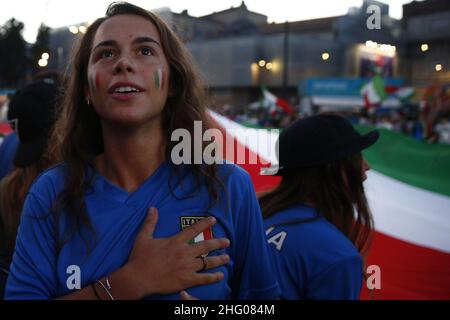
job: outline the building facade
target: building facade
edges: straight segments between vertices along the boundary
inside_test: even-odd
[[[419,2],[415,1],[403,6],[403,17],[402,22],[403,32],[402,41],[404,48],[403,63],[405,66],[403,74],[413,84],[419,86],[428,85],[432,83],[445,83],[450,84],[450,1],[446,0],[427,0]]]
[[[268,23],[267,16],[249,10],[243,1],[240,6],[200,17],[192,17],[187,10],[176,14],[165,8],[156,11],[186,43],[199,69],[204,76],[206,85],[211,88],[219,104],[230,104],[236,106],[243,106],[261,97],[261,86],[265,86],[275,93],[287,99],[294,98],[296,104],[299,99],[299,84],[306,79],[329,77],[368,77],[372,75],[375,67],[387,78],[403,77],[407,82],[425,82],[435,78],[448,81],[448,73],[423,72],[428,65],[440,61],[448,67],[449,38],[450,28],[444,26],[450,22],[448,6],[450,2],[446,0],[428,0],[418,3],[414,2],[404,6],[405,16],[402,22],[389,17],[389,5],[373,0],[365,0],[360,8],[350,8],[346,15],[286,23]],[[79,34],[83,31],[84,25],[52,30],[51,45],[54,60],[50,62],[50,66],[61,70],[66,67],[70,51]],[[429,42],[430,49],[425,59],[416,49],[424,41]],[[369,26],[368,20],[373,14],[378,21],[378,27]],[[426,21],[431,29],[424,30],[419,27]],[[420,6],[430,6],[436,8],[425,10]]]

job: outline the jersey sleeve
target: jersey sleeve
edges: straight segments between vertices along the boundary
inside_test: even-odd
[[[362,270],[362,261],[360,257],[355,256],[355,257],[348,258],[335,263],[308,281],[307,288],[307,292],[306,296],[311,299],[318,300],[355,300],[359,299],[362,283],[362,279],[363,275]]]
[[[264,299],[277,299],[280,295],[278,284],[270,263],[268,250],[265,238],[261,211],[250,177],[245,173],[245,180],[240,182],[240,186],[235,194],[230,197],[231,202],[235,201],[239,199],[239,207],[236,209],[237,213],[235,222],[236,238],[232,245],[235,256],[234,261],[235,265],[231,284],[232,292],[232,299],[251,299],[255,300]]]
[[[16,245],[6,287],[6,291],[5,298],[14,300],[18,299],[22,300],[29,299],[48,299],[56,297],[57,280],[56,275],[56,244],[52,222],[50,215],[50,204],[45,203],[42,199],[33,193],[29,193],[26,198],[24,205],[20,224],[16,241]]]

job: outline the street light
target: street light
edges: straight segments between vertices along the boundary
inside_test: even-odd
[[[269,62],[266,64],[266,69],[268,70],[272,70],[273,68],[273,63]]]
[[[442,65],[440,64],[436,64],[435,67],[436,72],[438,72],[442,70]]]
[[[74,34],[77,34],[79,30],[78,29],[76,26],[70,26],[69,29],[70,32]]]
[[[425,43],[421,45],[421,51],[424,52],[428,50],[429,48],[428,44]]]
[[[260,60],[258,63],[258,64],[261,68],[265,66],[266,65],[266,61],[264,60]]]
[[[49,58],[49,54],[46,52],[44,52],[41,56],[42,59],[44,60],[48,60]]]
[[[326,61],[327,60],[330,58],[330,54],[328,52],[324,52],[323,54],[322,52],[322,60]]]
[[[368,40],[368,42],[367,40],[365,44],[366,46],[366,47],[374,49],[375,47],[376,49],[378,44],[377,43],[370,40]]]
[[[40,67],[46,67],[48,63],[48,60],[44,59],[39,59],[38,64]]]

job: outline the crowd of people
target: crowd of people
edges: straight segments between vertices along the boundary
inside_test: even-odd
[[[242,124],[264,128],[282,128],[286,127],[294,122],[301,117],[301,113],[297,107],[295,112],[291,114],[287,114],[287,113],[280,109],[271,110],[263,107],[255,109],[243,108],[239,109],[231,107],[214,108],[216,109],[214,110],[221,114],[232,120]]]
[[[428,143],[450,144],[450,99],[443,104],[441,108],[436,107],[432,108],[411,103],[406,104],[398,108],[375,108],[370,110],[363,108],[353,111],[341,111],[340,113],[349,119],[353,124],[368,125],[381,129],[390,130],[404,134],[418,140]],[[266,128],[282,128],[286,127],[300,118],[312,114],[304,112],[300,106],[296,106],[294,114],[288,114],[280,109],[275,110],[261,107],[257,109],[241,108],[238,113],[235,108],[218,108],[219,112],[235,121],[243,124]],[[314,114],[320,113],[320,108],[315,108]]]
[[[364,113],[351,117],[355,124],[370,125],[377,127],[375,128],[390,130],[401,133],[423,142],[430,143],[450,144],[450,112],[445,111],[437,113],[435,117],[431,119],[417,106],[407,106],[399,110],[389,110],[371,115]]]

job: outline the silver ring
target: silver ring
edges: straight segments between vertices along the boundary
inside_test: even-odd
[[[199,271],[202,272],[206,270],[208,266],[207,263],[206,256],[202,255],[198,258],[202,260],[203,266],[201,270]]]

